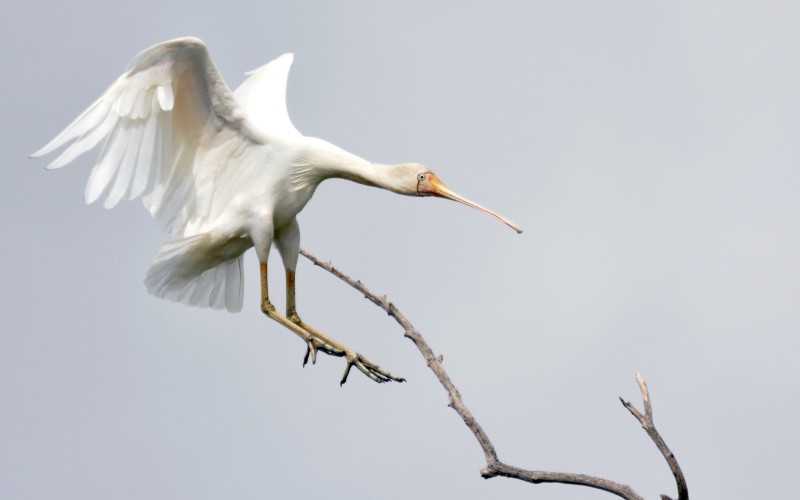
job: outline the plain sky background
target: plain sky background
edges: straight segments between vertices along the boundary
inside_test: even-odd
[[[288,108],[297,128],[376,162],[422,161],[456,190],[521,224],[522,236],[484,215],[448,201],[402,197],[342,181],[325,182],[299,218],[305,247],[392,299],[428,339],[505,461],[521,468],[591,473],[629,484],[648,498],[676,492],[669,470],[641,428],[616,399],[620,395],[641,405],[634,374],[641,371],[651,387],[657,427],[677,454],[694,498],[799,498],[800,418],[800,3],[713,1],[384,2],[162,1],[5,2],[0,19],[3,181],[0,185],[2,331],[0,335],[0,499],[420,498],[599,499],[610,495],[584,488],[479,478],[484,456],[413,345],[391,319],[341,282],[301,259],[297,305],[305,320],[408,379],[406,384],[376,385],[357,373],[340,389],[342,360],[323,356],[315,367],[300,368],[305,346],[258,310],[258,262],[247,254],[244,311],[238,314],[190,308],[151,297],[142,284],[150,260],[165,237],[136,200],[110,211],[83,204],[83,191],[96,151],[60,171],[44,171],[47,161],[27,159],[106,89],[139,51],[164,40],[189,35],[203,38],[228,85],[235,89],[246,72],[289,50],[297,55],[289,81]],[[273,294],[282,308],[282,273],[273,273]]]

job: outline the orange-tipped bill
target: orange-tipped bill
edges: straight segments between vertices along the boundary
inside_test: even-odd
[[[421,196],[436,196],[452,200],[466,205],[486,213],[494,217],[513,229],[518,233],[522,233],[523,229],[519,226],[496,213],[455,193],[435,176],[434,174],[429,172],[425,174],[421,174],[418,183],[418,194]]]

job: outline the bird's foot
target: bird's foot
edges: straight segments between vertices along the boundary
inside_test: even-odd
[[[347,362],[343,376],[340,382],[340,386],[346,382],[351,369],[354,366],[371,379],[378,383],[389,382],[393,381],[398,382],[405,382],[404,378],[398,377],[383,369],[381,367],[354,351],[350,350],[345,354]]]
[[[307,341],[306,339],[307,349],[303,361],[303,367],[305,367],[308,362],[310,356],[312,364],[316,364],[316,355],[318,351],[320,351],[332,356],[341,357],[346,355],[344,351],[333,348],[312,334],[309,334]]]
[[[289,320],[310,334],[306,341],[307,349],[302,366],[307,364],[310,356],[313,365],[316,361],[316,353],[320,351],[333,356],[346,357],[346,367],[340,385],[346,382],[351,369],[354,366],[372,380],[378,383],[394,381],[399,382],[405,382],[404,378],[398,377],[383,369],[378,365],[355,351],[339,343],[312,327],[304,323],[296,312],[288,315]]]
[[[310,356],[312,364],[316,364],[316,357],[318,350],[332,356],[341,357],[346,355],[344,350],[340,348],[339,344],[334,342],[332,346],[326,342],[329,338],[320,332],[306,324],[301,320],[298,314],[295,312],[287,315],[287,319],[308,334],[305,339],[307,347],[306,353],[303,360],[303,368],[308,362]]]

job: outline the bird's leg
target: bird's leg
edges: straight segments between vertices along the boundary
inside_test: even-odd
[[[310,334],[310,338],[307,342],[307,350],[303,362],[303,366],[307,365],[310,356],[313,365],[316,363],[316,355],[318,350],[322,351],[328,354],[341,357],[345,355],[346,348],[302,321],[296,311],[295,292],[295,272],[286,270],[286,316],[290,321]],[[336,347],[325,343],[320,339],[326,339],[332,342]]]
[[[281,315],[270,301],[268,293],[268,283],[267,264],[262,262],[260,266],[261,274],[261,288],[262,302],[261,306],[262,312],[272,319],[283,325],[304,340],[308,347],[309,351],[315,354],[318,349],[328,354],[341,357],[345,356],[345,352],[332,346],[326,345],[324,338],[315,338],[313,334],[305,330],[301,326]],[[308,353],[307,355],[303,365],[307,363]]]
[[[308,331],[310,331],[304,327],[303,323],[296,311],[295,292],[295,272],[293,271],[286,270],[286,317],[293,323]],[[313,342],[307,342],[307,351],[304,357],[303,364],[304,368],[307,363],[310,355],[313,364],[316,364],[316,358],[317,348]]]
[[[293,321],[279,313],[269,299],[268,292],[267,267],[266,263],[261,263],[262,302],[261,307],[264,314],[286,327],[305,341],[308,347],[304,364],[306,363],[310,354],[319,351],[332,355],[346,358],[347,364],[344,375],[340,383],[344,385],[352,365],[356,367],[371,379],[377,382],[398,381],[404,381],[404,379],[397,377],[382,369],[373,362],[360,355],[356,352],[315,329],[311,328],[300,320],[294,307],[294,287],[291,288],[292,292],[286,295],[292,299],[286,302],[292,304]]]
[[[350,369],[354,366],[374,381],[379,382],[395,381],[399,382],[406,381],[402,378],[398,377],[383,369],[375,363],[342,344],[337,342],[316,329],[303,322],[296,311],[295,290],[295,271],[286,269],[286,316],[291,322],[309,333],[314,337],[324,342],[321,347],[315,346],[313,342],[307,342],[308,348],[304,361],[305,366],[310,354],[314,364],[316,357],[316,348],[330,354],[328,348],[333,348],[333,355],[346,356],[347,363],[341,384],[346,382]]]

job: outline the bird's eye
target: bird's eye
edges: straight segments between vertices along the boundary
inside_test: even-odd
[[[419,174],[418,175],[418,181],[424,181],[426,177],[426,174],[422,173],[421,173]]]

